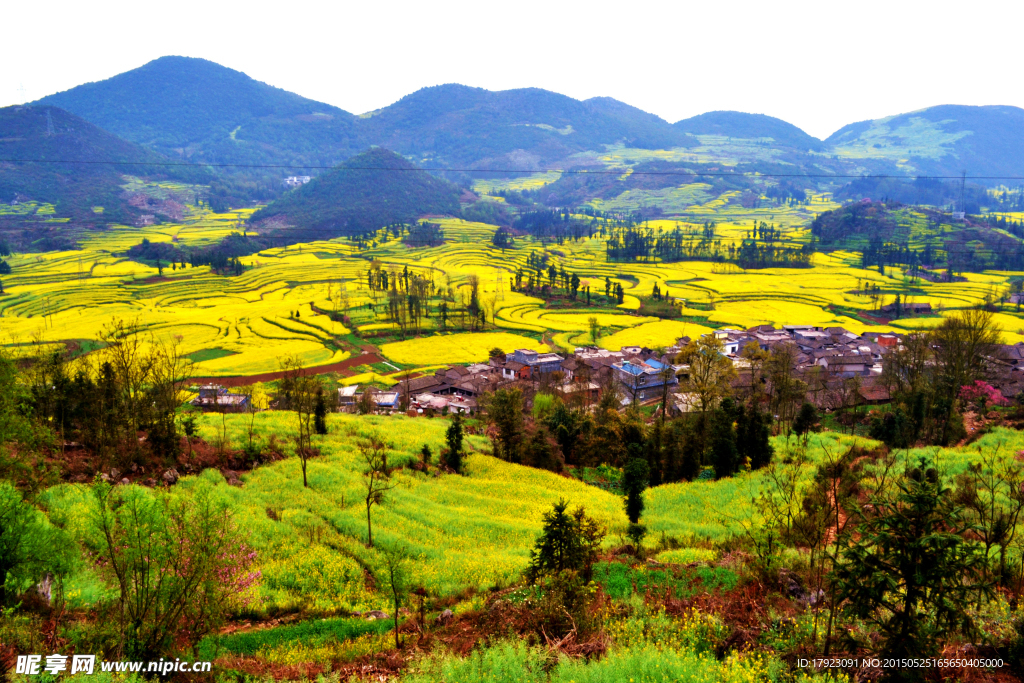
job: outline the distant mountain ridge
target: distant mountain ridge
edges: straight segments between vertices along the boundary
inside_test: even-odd
[[[808,134],[796,126],[780,119],[762,114],[753,114],[735,111],[712,111],[676,122],[673,126],[680,130],[693,135],[721,135],[734,138],[753,139],[771,138],[778,144],[803,150],[823,150],[826,146],[824,142]]]
[[[536,88],[495,92],[454,84],[423,88],[382,109],[359,117],[334,107],[258,82],[242,73],[203,59],[167,56],[104,81],[82,85],[41,99],[38,103],[62,107],[125,139],[152,147],[165,154],[207,163],[259,163],[331,166],[374,144],[443,166],[541,167],[576,153],[619,142],[649,148],[692,146],[698,142],[660,118],[606,97],[582,101]]]
[[[988,106],[941,105],[899,115],[850,124],[833,133],[825,142],[831,148],[867,155],[888,156],[892,158],[909,157],[919,174],[956,176],[964,169],[972,176],[1024,176],[1024,109],[1010,106],[994,105]]]
[[[163,57],[106,80],[82,85],[43,98],[36,103],[61,107],[125,139],[152,148],[167,155],[207,163],[333,165],[365,148],[353,131],[355,116],[338,108],[256,81],[242,73],[203,59],[171,56]]]

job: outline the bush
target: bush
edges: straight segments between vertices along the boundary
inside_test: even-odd
[[[207,487],[196,487],[188,499],[177,499],[166,493],[155,493],[133,486],[115,488],[98,482],[93,489],[95,534],[90,540],[108,576],[117,588],[122,656],[133,659],[156,659],[181,647],[196,647],[203,637],[221,626],[236,601],[242,600],[261,574],[251,569],[257,556],[241,540],[226,509],[214,502]]]

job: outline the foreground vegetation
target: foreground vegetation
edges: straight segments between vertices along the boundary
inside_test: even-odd
[[[290,410],[196,416],[177,407],[178,356],[169,346],[137,347],[123,327],[96,356],[107,361],[112,401],[97,415],[99,430],[89,437],[92,413],[56,394],[52,359],[27,366],[28,374],[3,359],[1,517],[4,521],[4,656],[25,652],[91,652],[109,659],[212,658],[221,679],[380,676],[411,680],[722,680],[795,680],[826,675],[797,661],[817,655],[944,656],[954,653],[1005,661],[1000,676],[1020,665],[1022,560],[1021,431],[992,423],[974,441],[955,446],[887,449],[875,440],[819,431],[798,419],[765,442],[768,459],[728,447],[721,404],[711,411],[712,432],[695,465],[703,472],[672,484],[649,458],[663,421],[595,407],[590,435],[567,452],[565,439],[542,440],[544,425],[571,407],[536,398],[530,413],[505,389],[488,398],[484,418],[341,415],[319,411],[312,377],[295,369],[277,388]],[[613,490],[547,470],[587,466],[615,476]],[[848,675],[913,677],[913,670],[867,667],[845,667]],[[133,403],[126,380],[143,357],[150,370]],[[949,666],[928,674],[959,678],[965,671]],[[48,595],[41,596],[35,585],[49,574]],[[1003,410],[1008,426],[1023,416]],[[133,348],[135,361],[115,364]],[[700,443],[684,433],[679,445]],[[88,445],[65,445],[70,435]]]

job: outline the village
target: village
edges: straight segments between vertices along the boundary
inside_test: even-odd
[[[633,405],[660,410],[664,402],[670,416],[700,410],[694,393],[688,391],[690,366],[680,359],[692,339],[684,335],[669,348],[626,346],[616,351],[594,346],[577,347],[572,354],[519,349],[506,353],[494,350],[488,362],[444,367],[431,374],[403,373],[397,385],[383,389],[370,385],[350,385],[337,388],[336,407],[338,412],[418,415],[477,414],[483,395],[512,385],[520,388],[528,399],[538,393],[550,393],[576,405],[593,406],[607,389],[617,391],[622,409]],[[759,325],[746,330],[722,328],[713,333],[721,354],[730,361],[735,371],[729,381],[732,396],[746,397],[770,380],[758,367],[772,353],[789,367],[788,378],[802,381],[807,390],[803,401],[826,413],[889,404],[893,381],[884,371],[885,354],[902,347],[902,334],[894,331],[854,333],[840,327]],[[988,359],[992,386],[1011,402],[1024,392],[1024,343],[1000,345]],[[212,383],[199,388],[199,394],[192,404],[205,411],[240,412],[248,410],[248,397]]]

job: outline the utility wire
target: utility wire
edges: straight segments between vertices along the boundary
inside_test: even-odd
[[[511,174],[557,173],[571,175],[613,175],[678,176],[777,178],[886,179],[908,179],[912,178],[942,180],[962,180],[964,175],[831,174],[827,173],[774,173],[679,171],[652,171],[561,169],[534,170],[528,169],[499,169],[424,167],[401,168],[397,167],[366,167],[278,164],[233,164],[229,163],[203,164],[180,162],[160,162],[84,160],[4,159],[0,159],[0,163],[73,164],[86,165],[126,165],[159,167],[222,168],[343,170],[405,172],[412,171]],[[967,180],[1024,180],[1024,176],[993,176],[966,176]]]

